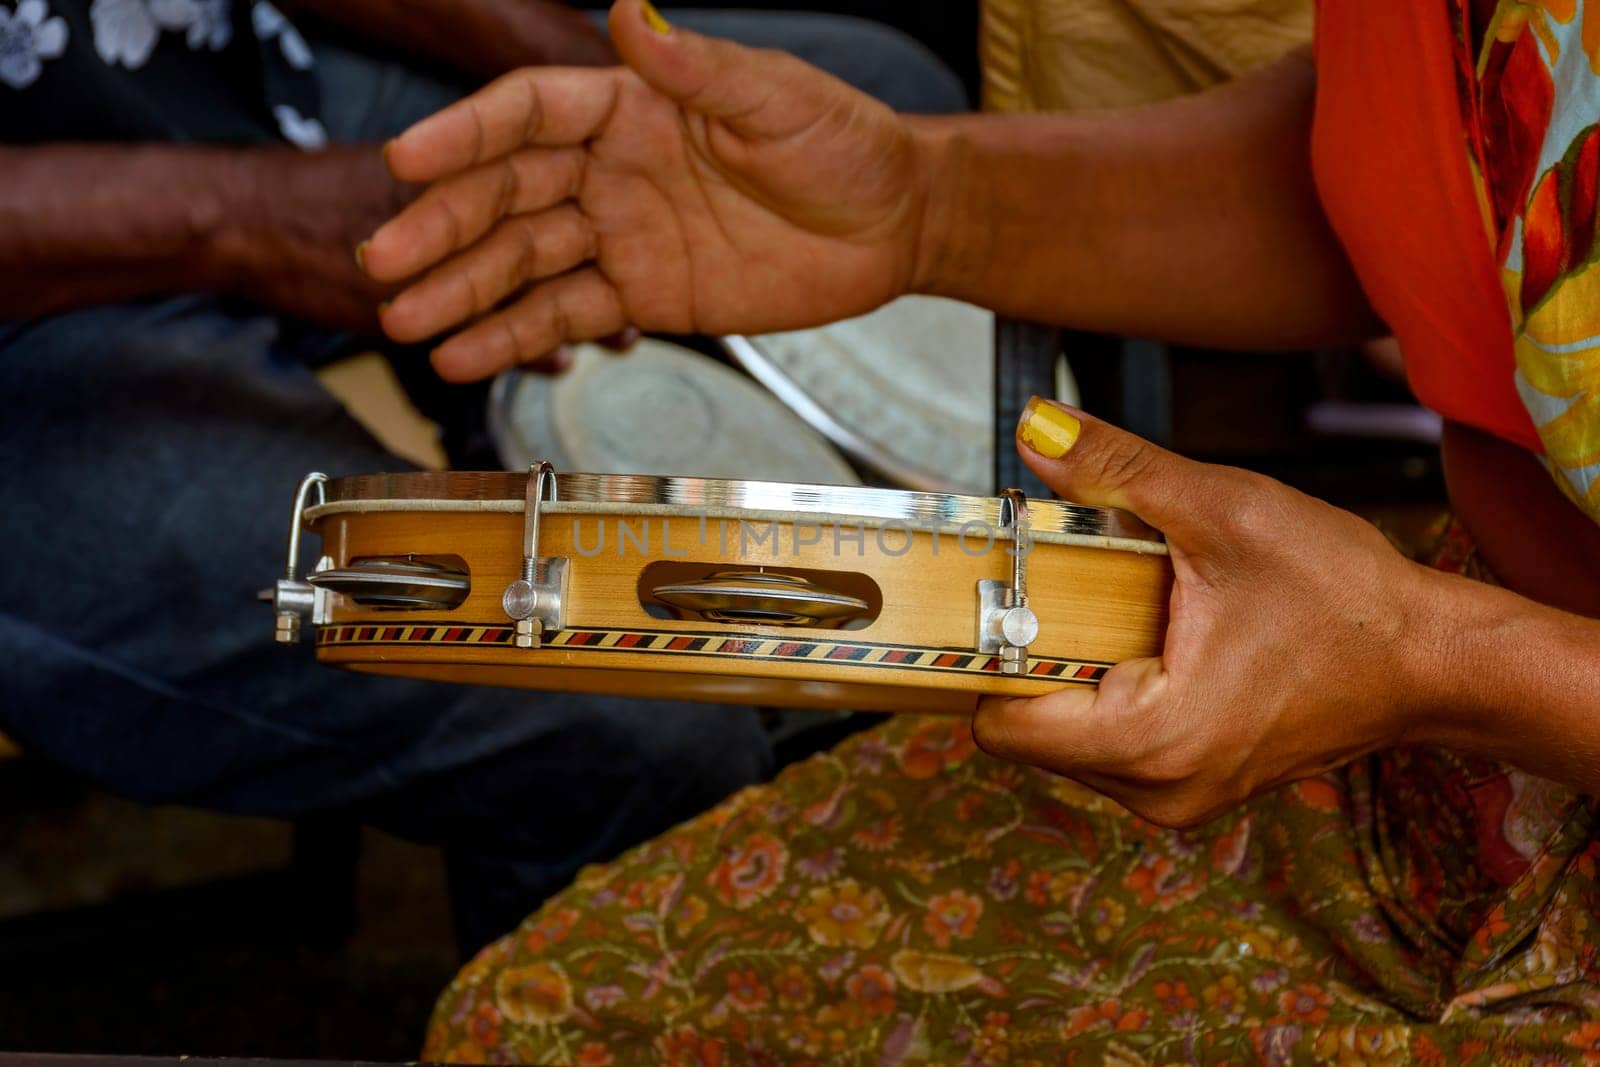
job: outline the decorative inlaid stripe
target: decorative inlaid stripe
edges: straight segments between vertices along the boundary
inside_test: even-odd
[[[998,657],[955,650],[934,650],[848,641],[795,641],[761,638],[741,638],[659,631],[604,631],[568,629],[545,638],[545,647],[695,656],[763,660],[820,660],[866,667],[921,670],[942,673],[986,674],[999,673]],[[318,646],[409,645],[510,645],[513,631],[507,626],[445,626],[435,623],[384,627],[341,625],[319,627],[317,637]],[[1042,657],[1032,657],[1028,676],[1097,684],[1112,664]]]

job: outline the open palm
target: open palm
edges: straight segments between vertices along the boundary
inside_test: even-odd
[[[436,353],[436,366],[449,379],[470,379],[543,356],[565,342],[605,336],[629,326],[675,332],[730,333],[797,328],[863,312],[909,289],[917,272],[918,239],[926,201],[916,147],[901,120],[887,108],[798,60],[676,30],[663,34],[648,28],[637,0],[621,0],[612,13],[612,37],[629,67],[602,71],[544,67],[516,72],[408,131],[387,152],[395,176],[434,185],[364,245],[362,262],[379,281],[415,280],[383,313],[384,328],[398,340],[415,341],[459,329]]]

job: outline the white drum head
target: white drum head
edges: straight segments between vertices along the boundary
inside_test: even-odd
[[[904,297],[868,315],[812,330],[726,339],[725,344],[744,368],[853,458],[907,487],[932,491],[986,493],[992,482],[994,314],[964,303],[933,297]]]
[[[614,354],[593,343],[575,346],[572,369],[556,378],[513,370],[497,379],[491,401],[490,426],[501,460],[511,469],[522,469],[542,458],[559,469],[846,485],[859,485],[859,478],[834,448],[777,400],[744,376],[699,353],[660,340],[644,339],[626,354]]]

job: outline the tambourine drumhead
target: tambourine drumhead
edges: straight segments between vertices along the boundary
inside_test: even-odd
[[[758,336],[724,338],[724,344],[745,369],[855,460],[897,483],[913,488],[949,492],[985,492],[992,482],[994,315],[970,305],[933,297],[905,297],[870,314],[815,329]]]
[[[695,476],[717,478],[737,477],[847,485],[858,484],[860,479],[835,449],[777,400],[742,375],[700,354],[660,340],[644,339],[626,354],[611,353],[594,344],[575,345],[572,369],[556,377],[512,371],[497,379],[490,403],[490,429],[498,450],[508,468],[525,470],[534,459],[544,459],[564,470],[603,470],[626,474],[668,469]]]
[[[544,486],[537,537],[546,609],[557,611],[536,647],[518,647],[503,596],[525,578],[524,537],[529,536],[527,475],[497,472],[380,475],[332,480],[302,516],[327,553],[312,581],[324,595],[316,621],[319,659],[349,669],[466,683],[788,706],[927,711],[970,711],[981,694],[1034,695],[1068,684],[1091,685],[1115,662],[1159,653],[1171,583],[1171,569],[1160,537],[1125,513],[1049,501],[1026,504],[1032,548],[1024,557],[1029,601],[1040,622],[1018,674],[1004,674],[991,611],[1009,607],[1015,563],[1009,529],[1016,505],[1002,499],[841,486],[630,475],[561,474]]]
[[[874,526],[892,522],[914,530],[956,530],[969,523],[999,531],[1005,523],[1002,501],[994,497],[836,485],[635,474],[567,473],[556,474],[556,495],[546,512],[632,513],[642,516],[669,514],[757,519],[778,516],[836,519]],[[448,511],[522,513],[529,476],[516,472],[412,472],[355,476],[329,480],[322,492],[323,502],[307,511],[308,522],[333,514],[382,511],[428,513]],[[1129,512],[1054,500],[1034,500],[1027,503],[1031,536],[1040,541],[1074,540],[1097,547],[1165,555],[1166,549],[1161,535]]]

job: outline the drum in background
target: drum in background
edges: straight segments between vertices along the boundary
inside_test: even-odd
[[[937,492],[986,493],[993,490],[995,319],[991,312],[948,299],[915,296],[899,299],[870,314],[815,329],[757,336],[723,338],[724,346],[746,370],[855,461],[901,487]]]
[[[854,485],[861,479],[833,447],[780,402],[743,375],[699,353],[661,340],[643,339],[628,354],[614,354],[595,344],[577,344],[571,369],[556,377],[515,370],[497,378],[490,399],[489,427],[499,455],[509,468],[525,470],[536,459],[548,460],[562,469],[603,470],[629,475],[670,469],[688,476]]]
[[[982,694],[1037,695],[1066,685],[1094,685],[1115,662],[1159,654],[1173,578],[1160,536],[1125,513],[1056,502],[836,486],[629,475],[556,474],[543,464],[532,474],[410,473],[329,480],[309,475],[295,503],[287,575],[272,593],[280,641],[298,640],[302,618],[314,624],[319,660],[348,669],[466,683],[773,706],[968,712]],[[323,557],[306,582],[294,577],[302,526],[321,538]]]

